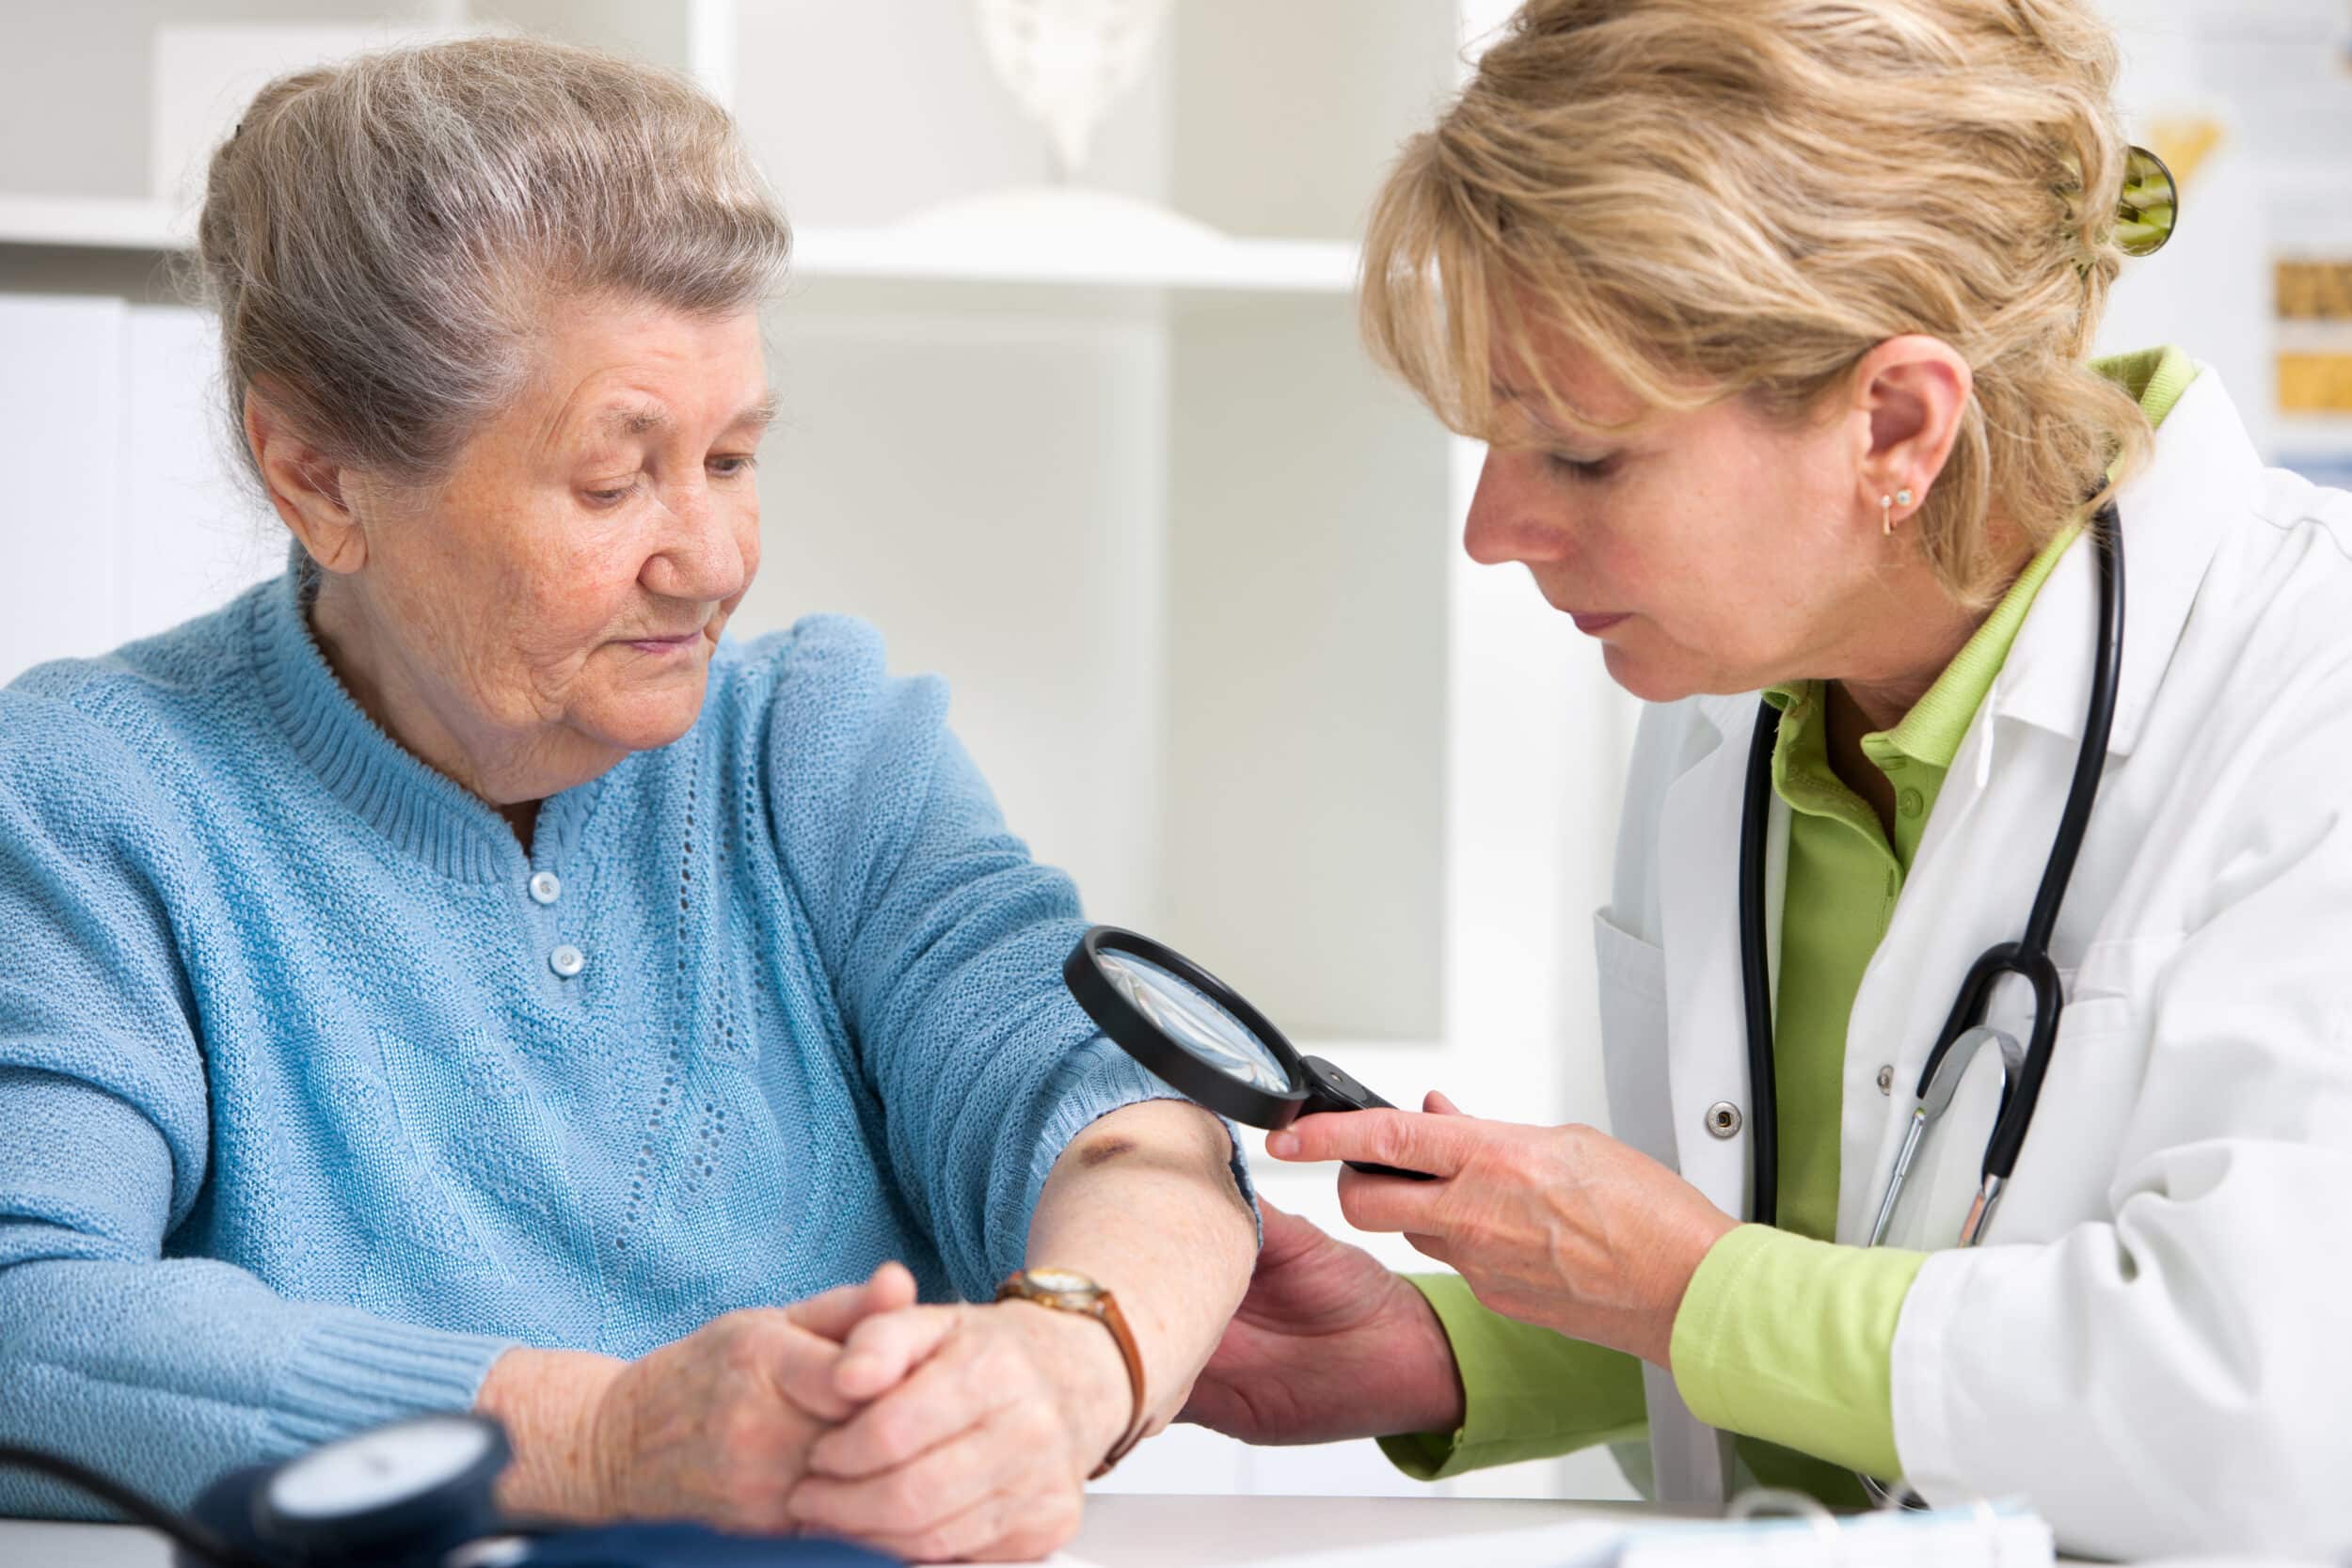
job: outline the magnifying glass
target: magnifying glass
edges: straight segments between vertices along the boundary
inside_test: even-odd
[[[1262,1012],[1210,973],[1158,942],[1117,927],[1095,926],[1086,932],[1064,963],[1064,978],[1071,994],[1100,1028],[1148,1071],[1195,1103],[1232,1120],[1273,1132],[1286,1127],[1302,1115],[1394,1107],[1326,1059],[1301,1055]],[[1432,1180],[1430,1174],[1350,1160],[1348,1166],[1367,1174]]]

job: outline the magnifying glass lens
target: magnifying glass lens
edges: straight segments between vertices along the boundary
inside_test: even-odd
[[[1320,1057],[1301,1057],[1274,1023],[1232,988],[1165,945],[1117,927],[1094,927],[1084,934],[1063,963],[1064,979],[1073,997],[1094,1022],[1137,1064],[1191,1101],[1236,1121],[1270,1130],[1286,1128],[1302,1114],[1390,1108],[1389,1102]],[[1419,1173],[1351,1162],[1365,1173],[1427,1179]]]
[[[1286,1095],[1292,1088],[1291,1075],[1267,1046],[1228,1011],[1202,991],[1170,971],[1130,953],[1105,949],[1097,958],[1102,972],[1132,1007],[1171,1041],[1227,1076],[1274,1095]]]

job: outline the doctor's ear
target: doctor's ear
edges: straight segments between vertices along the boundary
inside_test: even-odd
[[[1880,517],[1885,498],[1903,497],[1891,511],[1895,522],[1915,511],[1949,458],[1973,392],[1973,372],[1964,357],[1940,340],[1920,334],[1889,339],[1859,360],[1850,379],[1851,410],[1862,434],[1859,482],[1869,516]]]
[[[348,500],[351,482],[358,476],[332,459],[307,437],[260,384],[247,388],[243,407],[244,432],[272,506],[314,562],[326,572],[346,573],[358,570],[366,561],[366,536]]]

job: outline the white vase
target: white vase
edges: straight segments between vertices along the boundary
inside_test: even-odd
[[[992,66],[1026,115],[1045,127],[1062,179],[1073,179],[1086,161],[1096,130],[1108,108],[1139,76],[1164,19],[1168,0],[974,0],[981,35]]]

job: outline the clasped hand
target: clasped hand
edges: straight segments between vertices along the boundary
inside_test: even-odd
[[[691,1517],[746,1533],[818,1532],[852,1537],[909,1560],[1034,1558],[1050,1553],[1075,1533],[1085,1478],[1125,1428],[1131,1397],[1113,1338],[1091,1320],[1016,1302],[991,1306],[916,1307],[913,1278],[898,1264],[886,1264],[869,1280],[784,1307],[735,1312],[621,1369],[592,1409],[585,1458],[596,1481],[595,1512],[623,1517]]]
[[[1359,1230],[1402,1233],[1417,1250],[1458,1271],[1483,1305],[1505,1315],[1667,1366],[1675,1314],[1705,1252],[1737,1223],[1666,1166],[1586,1126],[1534,1127],[1465,1117],[1444,1095],[1432,1092],[1423,1115],[1383,1109],[1308,1117],[1266,1139],[1269,1155],[1291,1161],[1349,1160],[1428,1172],[1438,1180],[1419,1182],[1344,1170],[1338,1184],[1343,1212]]]

